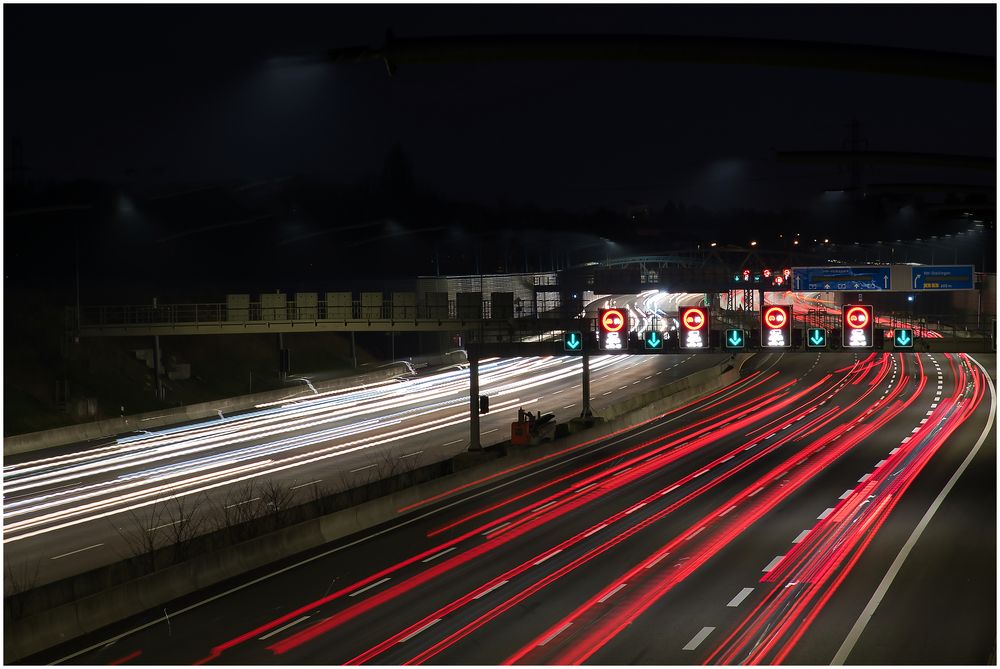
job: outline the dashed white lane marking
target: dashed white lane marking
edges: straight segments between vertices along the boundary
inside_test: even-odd
[[[560,500],[553,500],[545,504],[534,509],[531,513],[536,513],[541,511],[557,503]]]
[[[627,385],[625,385],[620,387],[617,389],[622,390],[627,389]]]
[[[298,624],[310,618],[310,615],[305,615],[297,619],[258,638],[259,640],[263,641]]]
[[[882,466],[886,462],[883,458],[883,460],[878,461],[875,466],[876,469]]]
[[[375,465],[374,463],[367,466],[351,470],[350,469],[350,473],[354,473],[376,467],[376,463]]]
[[[568,409],[573,407],[577,405],[575,404],[576,403],[572,404],[562,407],[564,409]]]
[[[553,557],[562,551],[562,549],[559,549],[534,562],[534,565],[539,565]]]
[[[688,536],[687,536],[685,540],[691,540],[705,529],[705,526],[702,526]]]
[[[498,428],[492,428],[494,429],[487,430],[482,432],[483,435],[498,431],[500,429]]]
[[[822,520],[829,516],[833,511],[835,509],[831,508],[826,508],[818,517],[817,515],[817,520]]]
[[[901,442],[901,444],[905,444],[913,438],[910,436],[906,436]]]
[[[594,534],[607,526],[607,524],[602,524],[587,532],[584,536],[584,538],[590,537]]]
[[[934,403],[931,405],[932,409],[937,407],[938,405],[938,403]]]
[[[704,627],[681,649],[687,651],[694,651],[715,629],[715,627]]]
[[[847,498],[848,497],[853,493],[853,489],[849,489],[842,493],[842,494],[838,499],[842,500]]]
[[[645,506],[647,504],[644,502],[642,503],[637,504],[629,509],[625,512],[625,515],[629,515],[634,512]]]
[[[392,579],[390,577],[386,577],[354,592],[349,594],[350,597],[354,597],[363,593],[370,589],[374,588]]]
[[[785,556],[783,555],[778,555],[763,568],[761,572],[767,573],[771,572],[781,561]]]
[[[415,456],[420,454],[423,453],[423,450],[419,450],[421,451],[418,451],[407,454],[400,456],[400,459],[402,459]]]
[[[898,446],[890,451],[890,455],[895,455],[900,449]]]
[[[736,505],[733,505],[728,508],[719,514],[718,513],[718,517],[722,517],[726,515],[732,511],[736,508]]]
[[[804,540],[807,535],[809,534],[811,530],[807,529],[801,532],[793,541],[792,544],[797,544]]]
[[[645,565],[646,570],[647,569],[651,568],[657,564],[669,555],[669,552],[664,552],[655,558]]]
[[[488,537],[488,536],[507,526],[511,524],[511,520],[502,524],[492,528],[481,534]]]
[[[598,485],[597,481],[577,490],[578,493],[583,492],[597,486]]]
[[[607,395],[609,395],[614,391],[609,391],[601,394],[605,396]]]
[[[727,605],[727,607],[737,607],[753,592],[754,588],[746,587],[741,590]]]
[[[627,585],[627,583],[622,583],[614,589],[598,600],[598,603],[602,603],[604,602]]]
[[[708,472],[709,470],[708,468],[697,473],[692,477],[695,478],[696,478]]]
[[[50,560],[55,560],[95,548],[104,545],[103,543],[99,543],[94,545],[72,551],[56,556],[50,557]]]
[[[442,620],[439,618],[428,623],[400,640],[398,643],[404,643]]]
[[[572,622],[567,622],[544,639],[539,642],[538,646],[544,646],[562,632],[572,625]]]
[[[931,416],[933,414],[933,410],[928,410],[925,415],[927,416]]]
[[[317,480],[311,481],[307,483],[305,483],[291,487],[290,490],[293,490],[307,486],[316,484],[321,482],[323,480],[319,479]]]
[[[754,491],[748,494],[748,497],[752,497],[760,492],[764,489],[763,486],[758,488]]]
[[[463,442],[465,440],[460,439],[456,440],[443,444],[443,446],[447,446]]]
[[[911,434],[917,433],[920,429],[921,428],[917,427],[912,430]]]
[[[477,595],[472,599],[478,599],[488,594],[507,583],[508,583],[508,580],[504,580],[485,590]]]
[[[187,520],[182,518],[182,519],[154,527],[148,529],[147,531],[151,532],[178,524]],[[225,508],[230,508],[253,501],[259,500],[261,498],[254,498],[254,499],[228,506]]]
[[[452,551],[457,549],[457,546],[452,546],[436,554],[422,560],[423,564],[424,563],[430,562]]]

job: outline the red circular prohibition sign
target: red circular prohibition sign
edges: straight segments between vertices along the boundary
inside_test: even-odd
[[[625,321],[623,313],[619,310],[615,309],[604,311],[601,320],[602,329],[607,332],[619,332],[624,327]]]
[[[846,316],[846,320],[849,326],[853,328],[863,328],[867,326],[870,320],[870,315],[868,311],[865,307],[856,306],[848,309]]]
[[[787,321],[787,315],[784,309],[776,306],[772,306],[765,311],[765,321],[768,326],[775,329],[783,327]]]
[[[683,323],[686,329],[691,330],[700,330],[703,326],[706,320],[704,311],[698,308],[692,308],[685,312],[683,318]]]

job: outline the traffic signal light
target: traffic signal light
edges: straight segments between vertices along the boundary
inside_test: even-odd
[[[685,307],[680,310],[681,331],[679,345],[683,349],[705,349],[709,347],[709,315],[706,307]]]
[[[485,395],[479,395],[479,414],[483,415],[489,413],[489,397]]]
[[[736,349],[741,350],[746,347],[746,334],[744,330],[740,329],[728,329],[724,331],[724,339],[723,344],[724,348],[732,350]]]
[[[807,348],[827,348],[827,330],[824,328],[813,327],[815,328],[807,328],[806,335],[806,344]]]
[[[583,345],[583,340],[582,333],[578,331],[565,331],[563,340],[564,346],[564,350],[570,352],[578,352],[582,351]]]
[[[871,305],[852,305],[848,304],[842,306],[842,345],[846,348],[872,348],[874,344],[874,322],[873,309]]]
[[[652,351],[660,351],[664,350],[664,344],[665,340],[663,334],[654,329],[651,329],[646,331],[643,338],[645,350]]]
[[[792,314],[790,306],[782,305],[765,305],[762,310],[761,325],[761,345],[766,348],[791,348],[791,326]]]
[[[912,329],[908,328],[896,328],[893,333],[893,344],[895,349],[912,349],[914,346],[914,334]]]

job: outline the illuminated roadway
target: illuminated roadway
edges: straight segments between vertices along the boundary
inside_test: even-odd
[[[744,369],[741,381],[626,433],[567,449],[555,466],[549,459],[524,473],[420,507],[395,522],[288,561],[281,572],[243,586],[238,583],[171,605],[169,620],[155,611],[75,646],[84,652],[67,657],[71,649],[39,659],[101,664],[116,660],[177,665],[203,661],[233,664],[577,664],[827,663],[984,664],[995,661],[996,451],[994,383],[969,355],[878,353],[758,353]],[[974,356],[993,371],[996,356]],[[109,646],[113,633],[127,633]]]
[[[140,519],[152,513],[149,505],[177,494],[210,496],[201,509],[247,503],[235,495],[250,479],[282,481],[304,503],[319,489],[327,492],[377,479],[385,474],[446,459],[468,448],[468,370],[460,369],[266,406],[242,414],[117,438],[106,445],[62,448],[4,460],[4,554],[7,565],[39,565],[39,584],[131,556],[118,528],[134,533],[136,520],[126,510],[132,508]],[[517,409],[554,414],[563,423],[581,411],[581,362],[577,357],[487,360],[480,363],[480,392],[491,397],[491,412],[481,417],[480,436],[486,445],[509,438],[509,423],[517,419]],[[597,410],[628,395],[654,388],[722,361],[728,355],[592,356],[592,406]],[[171,530],[162,526],[174,518],[163,517],[157,527],[165,537]]]

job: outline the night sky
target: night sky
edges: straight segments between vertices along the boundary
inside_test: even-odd
[[[387,151],[398,142],[411,160],[417,180],[442,195],[490,203],[499,199],[575,208],[633,200],[657,204],[673,198],[716,208],[796,205],[841,181],[825,166],[776,166],[774,149],[838,149],[847,135],[845,124],[856,116],[871,149],[993,155],[995,147],[995,87],[927,78],[790,68],[589,61],[451,64],[402,67],[391,79],[380,62],[339,65],[275,66],[273,59],[356,45],[381,46],[387,28],[400,37],[512,33],[635,33],[761,37],[866,44],[995,55],[995,5],[671,6],[196,6],[5,6],[5,136],[21,138],[26,164],[35,176],[174,181],[227,178],[258,179],[305,173],[348,179],[380,170]],[[911,178],[905,168],[878,168],[868,181]],[[940,174],[945,179],[993,181],[993,175]]]
[[[393,272],[398,275],[548,269],[610,253],[601,238],[632,245],[617,250],[651,252],[713,240],[744,245],[752,232],[802,229],[846,242],[918,237],[941,225],[906,201],[878,202],[865,213],[836,207],[852,176],[841,164],[780,164],[776,151],[843,149],[854,118],[869,150],[996,156],[996,86],[924,77],[789,67],[607,60],[459,62],[401,65],[391,78],[381,61],[331,64],[316,59],[328,49],[383,46],[388,29],[398,38],[510,34],[646,34],[785,39],[935,50],[996,57],[996,5],[582,5],[132,5],[7,5],[4,11],[5,275],[8,284],[71,279],[78,247],[88,287],[131,285],[163,292],[159,284],[215,282],[211,294],[250,284],[315,286],[330,277]],[[995,171],[877,164],[864,168],[864,184],[906,182],[995,185]],[[633,238],[642,231],[624,226],[636,204],[649,209],[654,238]],[[85,207],[50,215],[36,210],[67,204]],[[991,227],[995,190],[985,196]],[[388,169],[394,151],[402,170]]]

